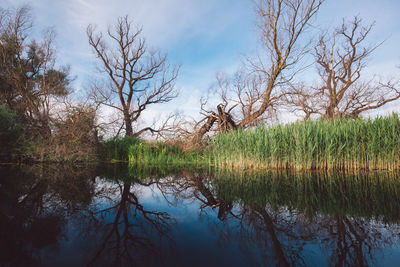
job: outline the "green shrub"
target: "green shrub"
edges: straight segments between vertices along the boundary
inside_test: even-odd
[[[52,135],[46,138],[37,138],[31,141],[26,150],[26,156],[33,161],[48,162],[92,162],[98,160],[98,147],[99,147],[95,123],[96,117],[96,113],[94,109],[82,106],[76,106],[63,110],[63,116],[59,119],[53,120]]]
[[[23,142],[23,129],[20,123],[20,119],[16,113],[2,105],[0,105],[0,155],[0,159],[9,159],[13,158],[18,153],[18,149],[22,147],[21,146]]]

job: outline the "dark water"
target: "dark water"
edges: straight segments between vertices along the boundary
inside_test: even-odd
[[[371,173],[367,175],[262,173],[235,173],[201,170],[149,168],[145,169],[120,165],[105,165],[100,167],[35,166],[13,167],[0,166],[0,266],[78,266],[84,265],[103,266],[284,266],[291,265],[302,266],[365,266],[400,266],[400,177],[383,173]]]

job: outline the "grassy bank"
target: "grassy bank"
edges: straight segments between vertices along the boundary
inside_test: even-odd
[[[234,131],[218,135],[212,143],[212,156],[216,164],[223,167],[285,169],[338,169],[343,170],[374,169],[399,170],[400,155],[400,118],[396,115],[384,118],[380,117],[373,120],[357,119],[358,120],[344,119],[332,121],[321,120],[315,121],[298,122],[286,125],[278,125],[267,128],[263,127],[242,131]]]
[[[185,165],[191,164],[202,165],[209,164],[210,160],[206,152],[197,150],[184,151],[180,148],[176,146],[170,145],[160,142],[143,142],[136,138],[125,137],[123,138],[116,138],[105,141],[102,146],[103,148],[103,157],[108,161],[116,162],[121,161],[127,162],[130,164],[135,164],[158,165],[162,164]]]
[[[282,169],[311,170],[315,169],[324,170],[400,170],[400,119],[396,114],[389,117],[372,119],[344,119],[332,121],[325,120],[298,122],[286,125],[278,125],[270,127],[260,127],[252,129],[235,131],[217,135],[203,150],[184,151],[178,147],[163,143],[147,142],[141,142],[137,139],[131,138],[110,139],[103,143],[103,157],[108,161],[124,161],[134,164],[193,164],[214,165],[221,168]]]

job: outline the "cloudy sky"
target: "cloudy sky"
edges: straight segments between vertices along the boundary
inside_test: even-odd
[[[73,76],[75,76],[74,87],[78,92],[84,89],[90,79],[95,75],[95,59],[88,44],[85,30],[88,24],[95,24],[100,29],[104,29],[120,16],[128,15],[136,23],[143,26],[143,33],[147,40],[147,44],[168,54],[169,60],[172,64],[181,64],[181,70],[177,84],[181,91],[180,98],[163,106],[154,108],[147,113],[149,117],[167,110],[181,110],[194,116],[199,110],[199,98],[215,80],[216,71],[233,72],[237,67],[244,56],[255,52],[258,44],[258,35],[255,25],[255,16],[251,0],[112,0],[0,0],[1,8],[17,7],[23,4],[28,4],[32,7],[35,24],[35,31],[39,32],[47,27],[53,27],[57,33],[58,62],[63,65],[70,65]],[[400,64],[400,0],[327,0],[321,9],[315,24],[324,29],[332,28],[341,22],[342,18],[349,18],[358,14],[366,23],[375,22],[375,27],[369,39],[372,44],[385,40],[370,60],[366,74],[375,73],[392,76],[399,75],[400,70],[395,67]],[[384,112],[396,108],[396,104],[386,108]]]

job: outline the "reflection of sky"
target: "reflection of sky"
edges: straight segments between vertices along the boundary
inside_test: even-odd
[[[181,71],[177,84],[181,91],[181,97],[170,103],[151,108],[145,112],[146,119],[169,110],[173,111],[179,109],[190,115],[197,115],[199,108],[199,98],[215,80],[216,71],[234,72],[242,56],[252,54],[258,46],[258,38],[254,24],[255,18],[250,0],[237,1],[225,0],[216,1],[212,0],[197,1],[193,0],[160,0],[140,1],[116,0],[111,2],[104,0],[73,0],[65,1],[43,0],[0,0],[1,7],[16,6],[27,2],[32,6],[37,32],[48,26],[54,27],[58,34],[57,40],[60,64],[67,64],[71,66],[72,74],[77,77],[74,85],[76,89],[82,90],[91,78],[96,77],[94,69],[94,58],[88,45],[85,29],[89,23],[97,24],[99,29],[103,30],[119,16],[127,14],[138,24],[143,25],[144,33],[150,46],[158,48],[169,54],[170,61],[175,64],[182,64]],[[399,76],[399,70],[394,67],[400,64],[400,56],[398,48],[400,41],[400,30],[398,16],[400,8],[400,0],[353,0],[325,1],[315,24],[321,29],[331,29],[340,22],[343,17],[350,18],[356,14],[363,18],[367,24],[376,21],[376,25],[369,39],[372,44],[386,40],[369,61],[369,67],[366,71],[366,77],[373,73]],[[381,111],[387,113],[393,110],[398,110],[398,105],[392,105]],[[302,78],[312,81],[314,72],[310,70]]]
[[[263,263],[262,258],[266,257],[268,263],[274,255],[272,241],[266,231],[261,233],[261,239],[255,238],[254,229],[245,223],[240,227],[239,221],[229,217],[224,223],[217,218],[218,207],[214,209],[207,207],[202,211],[200,211],[201,202],[193,198],[185,199],[169,194],[165,195],[167,202],[159,189],[154,185],[147,187],[136,184],[131,186],[131,190],[139,199],[139,203],[143,205],[146,210],[167,212],[176,222],[171,223],[169,235],[172,240],[164,239],[160,243],[156,236],[148,235],[155,244],[161,244],[160,249],[164,262],[176,266],[247,266],[251,263]],[[69,217],[65,229],[65,234],[60,240],[58,248],[45,249],[41,251],[43,265],[55,266],[63,266],[80,265],[91,260],[102,242],[105,232],[95,230],[89,234],[85,233],[86,229],[97,229],[85,219],[86,211],[81,214],[74,214]],[[297,250],[301,244],[305,244],[300,253],[307,265],[320,266],[329,265],[329,257],[335,254],[330,246],[320,241],[328,237],[326,232],[320,231],[313,239],[306,241],[290,237],[281,230],[286,227],[295,236],[300,236],[304,226],[300,223],[288,227],[284,222],[290,223],[295,222],[298,216],[304,216],[294,211],[290,211],[285,207],[280,207],[277,220],[283,222],[274,228],[285,252],[289,254],[291,249]],[[112,206],[120,200],[119,195],[115,190],[116,186],[111,182],[97,178],[96,192],[107,192],[111,194],[103,194],[93,200],[92,205],[92,211],[99,210]],[[383,248],[379,251],[374,252],[376,257],[374,262],[387,266],[393,265],[400,256],[399,246],[395,244]],[[384,235],[391,235],[390,231],[386,230],[385,225],[372,220],[368,225],[377,229]],[[104,214],[102,223],[110,223],[114,221],[115,211]],[[137,233],[147,233],[148,229],[136,228]],[[132,224],[137,220],[131,214],[130,220]],[[322,215],[314,220],[324,220]],[[235,211],[239,211],[240,207],[236,206]],[[171,206],[168,201],[175,204]]]

